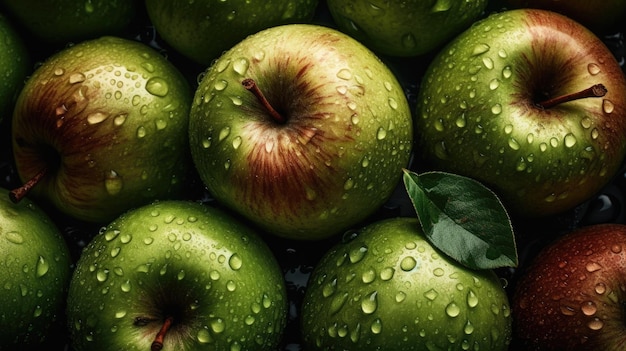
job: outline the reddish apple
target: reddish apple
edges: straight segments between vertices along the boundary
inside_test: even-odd
[[[512,300],[514,323],[514,333],[519,341],[525,343],[528,350],[626,350],[625,306],[626,292],[626,224],[597,224],[587,226],[560,237],[543,249],[522,274]]]

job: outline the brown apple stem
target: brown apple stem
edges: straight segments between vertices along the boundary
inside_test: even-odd
[[[603,97],[607,92],[606,87],[602,84],[597,84],[576,93],[568,94],[549,99],[538,104],[541,108],[547,109],[563,103],[580,99],[596,97]]]
[[[19,203],[23,198],[27,196],[34,186],[38,184],[41,179],[45,176],[47,172],[47,168],[44,168],[36,174],[29,180],[21,186],[9,192],[9,196],[10,200],[14,203]]]
[[[272,107],[272,106],[261,91],[255,81],[251,78],[247,78],[242,81],[244,88],[251,92],[256,96],[259,101],[267,110],[277,123],[285,123],[286,119]]]
[[[164,321],[162,326],[151,345],[151,351],[158,351],[162,350],[165,336],[173,323],[173,317],[169,316],[164,320]]]

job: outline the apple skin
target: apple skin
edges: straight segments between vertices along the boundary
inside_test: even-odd
[[[77,350],[148,350],[167,315],[174,315],[174,324],[164,339],[163,350],[276,350],[286,322],[287,305],[286,290],[281,271],[271,251],[254,231],[221,210],[199,203],[183,201],[161,201],[129,211],[111,223],[89,242],[78,262],[70,285],[67,314],[72,347]]]
[[[74,218],[90,222],[107,223],[128,209],[148,203],[157,198],[162,199],[178,197],[182,191],[187,169],[191,168],[187,139],[188,114],[193,94],[186,80],[174,66],[153,49],[141,43],[114,37],[103,37],[83,42],[65,49],[51,57],[30,76],[19,96],[14,110],[12,132],[14,158],[19,176],[25,183],[47,166],[48,172],[30,192],[34,198],[43,199]]]
[[[496,274],[490,270],[477,271],[468,269],[439,252],[427,241],[416,218],[398,217],[375,222],[345,236],[343,240],[328,251],[317,264],[309,279],[302,307],[301,327],[305,349],[310,350],[480,350],[506,350],[510,341],[512,320],[507,294]]]
[[[192,157],[202,180],[215,198],[272,234],[293,239],[320,239],[341,233],[377,210],[390,196],[400,180],[403,166],[407,168],[413,140],[412,117],[404,92],[392,73],[372,52],[350,37],[333,29],[314,25],[292,24],[267,29],[245,39],[222,56],[209,70],[197,89],[190,116],[190,140]],[[269,101],[286,119],[285,123],[276,122],[252,92],[242,87],[242,80],[252,78]]]
[[[275,0],[254,1],[244,0],[233,0],[225,1],[203,0],[190,1],[182,0],[146,0],[145,3],[148,14],[159,35],[171,46],[181,54],[201,64],[208,65],[224,52],[249,35],[270,27],[291,23],[307,23],[311,21],[318,4],[318,0],[297,0],[293,1]]]
[[[23,39],[17,31],[12,23],[4,15],[0,14],[0,76],[3,77],[0,81],[0,124],[4,118],[9,119],[16,99],[31,68],[30,63],[30,56],[26,49]]]
[[[104,35],[116,35],[128,28],[135,17],[141,5],[141,0],[48,0],[44,1],[34,0],[2,0],[1,4],[5,7],[8,14],[15,18],[20,25],[37,38],[47,43],[58,44],[95,38]]]
[[[468,176],[483,182],[499,195],[513,216],[524,217],[548,216],[569,210],[590,198],[610,180],[621,165],[626,149],[626,81],[619,65],[607,47],[592,33],[579,24],[557,13],[540,10],[523,9],[497,13],[477,23],[450,43],[433,61],[426,72],[419,92],[416,121],[417,139],[425,157],[434,168]],[[587,98],[544,109],[537,105],[541,100],[577,92],[601,82],[609,90],[603,98]]]
[[[515,8],[535,8],[553,11],[563,14],[579,22],[595,32],[599,34],[606,33],[617,30],[617,26],[626,19],[626,2],[619,0],[589,1],[583,0],[570,0],[566,1],[556,0],[501,0],[506,4]]]
[[[514,337],[531,350],[600,350],[613,351],[623,350],[626,340],[623,323],[624,317],[623,303],[626,293],[626,225],[609,223],[585,226],[564,235],[547,244],[520,274],[512,301],[514,324]]]
[[[400,57],[424,55],[438,49],[448,41],[467,28],[482,15],[489,1],[483,0],[449,1],[443,0],[427,0],[391,1],[327,0],[328,6],[332,16],[339,29],[360,41],[377,53]]]
[[[59,230],[45,212],[28,198],[17,204],[13,204],[8,197],[8,190],[0,187],[0,278],[2,294],[0,296],[0,345],[2,350],[10,350],[41,349],[45,346],[55,345],[59,335],[65,334],[65,328],[58,328],[64,321],[64,309],[67,290],[70,281],[72,259],[67,245]]]

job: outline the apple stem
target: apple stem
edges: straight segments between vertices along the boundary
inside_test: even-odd
[[[173,323],[173,317],[169,316],[164,320],[164,321],[162,326],[151,345],[151,351],[159,351],[163,348],[163,344],[165,336]]]
[[[45,167],[36,174],[29,180],[21,186],[9,192],[9,197],[12,202],[17,204],[29,193],[36,184],[38,184],[41,179],[45,176],[47,172],[47,168]]]
[[[255,81],[250,78],[242,80],[242,84],[246,90],[250,91],[256,96],[259,101],[267,110],[277,123],[285,123],[286,119],[279,113],[275,110],[261,91]]]
[[[557,105],[567,102],[585,98],[596,97],[603,97],[607,92],[606,87],[602,84],[596,84],[591,87],[575,93],[564,95],[549,99],[538,104],[538,105],[544,109],[548,109]]]

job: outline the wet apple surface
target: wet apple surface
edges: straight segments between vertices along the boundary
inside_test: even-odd
[[[506,285],[505,289],[512,294],[522,268],[536,255],[538,251],[554,238],[584,225],[599,223],[626,223],[626,165],[623,165],[610,183],[588,201],[567,212],[531,221],[517,221],[513,218],[520,263],[519,268],[497,269],[497,273]],[[340,236],[318,241],[298,241],[266,235],[265,239],[281,266],[286,284],[289,306],[286,327],[280,350],[291,351],[301,350],[300,323],[301,306],[307,286],[307,281],[317,263],[325,252],[342,239]],[[198,77],[207,68],[192,62],[178,54],[159,38],[145,14],[136,18],[136,23],[131,26],[125,36],[150,45],[181,69],[191,84],[198,85]],[[73,259],[77,261],[82,251],[103,226],[76,220],[48,206],[43,207],[59,227],[67,240]],[[415,106],[419,82],[433,56],[429,54],[415,58],[396,58],[380,56],[395,74],[405,90],[411,106]],[[21,185],[12,157],[11,142],[11,118],[4,118],[0,124],[0,187],[11,189]],[[402,183],[397,188],[390,199],[373,215],[367,218],[362,225],[382,219],[400,216],[414,216],[414,210]],[[197,175],[192,174],[187,186],[188,199],[208,203],[215,202]],[[616,33],[601,37],[615,55],[624,70],[626,51],[624,43],[624,33]],[[34,63],[41,62],[57,51],[58,47],[38,45],[36,41],[27,40]],[[328,24],[333,23],[323,1],[313,22]],[[416,171],[428,170],[428,165],[414,160],[410,168]],[[61,340],[52,350],[70,350],[67,340]],[[516,350],[516,343],[513,339],[511,350]]]

